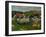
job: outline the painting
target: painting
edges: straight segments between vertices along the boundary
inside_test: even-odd
[[[36,34],[45,33],[44,29],[45,23],[44,25],[45,20],[44,22],[45,18],[44,17],[45,13],[44,15],[45,11],[44,13],[45,8],[44,7],[44,3],[37,3],[33,2],[35,3],[31,2],[23,2],[11,1],[6,1],[6,16],[8,20],[6,22],[6,34],[9,35],[13,35],[11,34],[16,35],[31,34]],[[8,23],[8,24],[7,25],[7,23]],[[8,32],[8,33],[7,34],[7,32]]]

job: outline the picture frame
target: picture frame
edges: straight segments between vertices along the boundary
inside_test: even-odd
[[[39,2],[5,1],[5,34],[6,36],[18,36],[18,35],[34,35],[34,34],[45,34],[45,3],[38,3]],[[32,20],[30,22],[28,25],[29,19],[35,19],[35,21],[32,22]],[[17,22],[14,23],[14,22],[12,22],[13,21],[13,19],[15,20],[16,19],[17,20]],[[36,21],[40,19],[40,22],[37,23],[35,22]],[[20,21],[18,21],[20,17],[21,18]],[[13,17],[16,16],[15,19]],[[23,19],[25,21],[21,21]],[[35,18],[35,17],[38,17],[38,18]],[[37,26],[37,24],[39,25]],[[31,17],[29,18],[29,17]],[[38,19],[36,20],[36,19]],[[18,25],[20,25],[18,26]],[[35,12],[36,12],[36,13]],[[25,18],[26,17],[26,18]],[[16,18],[17,18],[17,19]],[[25,20],[24,19],[25,19]],[[26,21],[27,20],[27,21]],[[31,23],[31,24],[30,23]],[[14,24],[14,25],[13,25]],[[23,24],[23,25],[22,25]],[[29,27],[28,27],[29,26]],[[37,28],[36,28],[37,27]]]

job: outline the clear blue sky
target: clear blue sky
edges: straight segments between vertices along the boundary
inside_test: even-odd
[[[26,11],[35,10],[40,11],[41,9],[41,7],[37,7],[27,6],[17,6],[13,5],[12,7],[12,11],[20,11],[25,12]]]

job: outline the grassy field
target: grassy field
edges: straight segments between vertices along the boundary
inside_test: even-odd
[[[29,25],[25,24],[27,25],[22,24],[22,25],[17,24],[13,26],[15,27],[12,28],[12,31],[17,31],[21,30],[19,31],[24,30],[39,30],[41,28],[37,26],[35,27],[31,26],[33,25]]]

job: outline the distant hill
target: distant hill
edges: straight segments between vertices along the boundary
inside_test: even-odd
[[[41,15],[41,11],[37,11],[35,10],[33,11],[34,10],[30,11],[23,12],[19,11],[12,11],[12,17],[17,13],[21,13],[24,14],[22,13],[28,14],[37,15]]]

